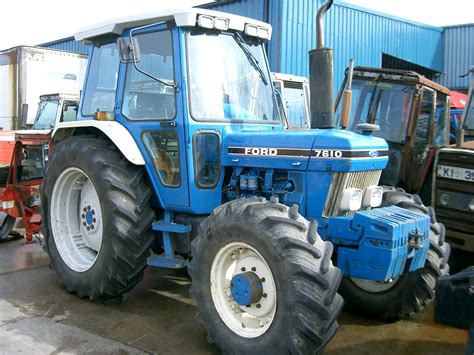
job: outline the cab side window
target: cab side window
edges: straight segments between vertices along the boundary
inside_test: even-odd
[[[419,113],[418,120],[416,124],[416,129],[414,139],[414,146],[416,149],[423,150],[428,148],[430,140],[430,130],[431,120],[433,116],[434,106],[434,92],[425,88],[422,95],[421,100],[420,112]]]
[[[120,60],[117,46],[115,42],[95,47],[93,50],[87,82],[85,89],[84,98],[82,106],[82,116],[92,116],[96,111],[114,112],[117,83],[119,64]]]
[[[172,41],[171,31],[167,30],[162,31],[140,34],[133,36],[137,41],[140,52],[140,58],[135,67],[134,63],[127,64],[127,69],[124,96],[122,108],[122,112],[128,118],[134,120],[167,119],[173,119],[176,113],[175,90],[171,85],[174,83],[174,75]]]
[[[220,139],[217,133],[211,132],[204,132],[194,135],[193,142],[193,151],[195,159],[195,180],[198,187],[202,189],[209,189],[213,188],[217,185],[220,175]]]
[[[178,136],[175,131],[155,131],[151,132],[145,132],[143,135],[143,141],[150,156],[153,164],[163,185],[170,187],[179,187],[181,184],[180,155],[179,151]]]

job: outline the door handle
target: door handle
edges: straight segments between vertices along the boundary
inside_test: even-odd
[[[240,161],[238,158],[234,158],[236,159],[232,159],[232,162],[237,163]]]
[[[301,162],[293,162],[292,165],[295,166],[300,166],[301,164]]]
[[[174,121],[162,121],[164,122],[160,122],[160,126],[165,127],[176,127],[176,122]]]

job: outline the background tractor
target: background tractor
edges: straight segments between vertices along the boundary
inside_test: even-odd
[[[385,139],[389,145],[389,162],[381,177],[381,183],[390,186],[398,186],[413,194],[419,194],[426,205],[431,205],[431,197],[433,164],[436,153],[440,148],[449,144],[449,129],[450,125],[449,104],[450,90],[412,71],[378,68],[355,67],[352,76],[352,106],[346,129],[357,132],[357,125],[365,123],[379,125],[379,130],[374,131],[374,135]],[[336,115],[339,121],[342,113],[342,94],[348,79],[348,70],[339,92],[336,102]]]
[[[474,86],[474,78],[473,76],[467,101],[462,115],[461,128],[457,133],[457,140],[456,144],[441,149],[437,155],[433,177],[434,181],[433,200],[436,211],[437,218],[447,226],[447,238],[453,247],[474,252],[473,222],[474,202],[474,100],[473,96]]]
[[[281,99],[282,104],[287,120],[287,124],[290,129],[306,128],[309,127],[310,117],[310,103],[309,82],[307,78],[288,74],[278,73],[272,73],[272,79],[275,90],[277,91]]]
[[[211,341],[230,353],[312,353],[321,351],[337,330],[337,317],[344,303],[337,291],[344,272],[345,297],[360,308],[384,318],[401,317],[420,311],[432,298],[436,278],[447,271],[446,248],[418,199],[392,190],[383,197],[378,181],[388,159],[388,143],[372,135],[370,126],[363,126],[364,135],[333,129],[334,123],[331,50],[324,47],[320,29],[317,48],[310,52],[312,98],[311,130],[285,130],[279,111],[263,44],[271,37],[271,26],[258,21],[213,11],[190,9],[129,18],[90,28],[76,34],[76,39],[93,45],[77,121],[58,123],[51,138],[54,148],[47,165],[41,197],[44,236],[52,267],[68,291],[95,300],[119,297],[134,287],[142,279],[144,267],[188,268],[192,280],[191,295],[197,302],[197,319],[206,327]],[[318,11],[318,23],[331,5],[331,0]],[[155,239],[155,254],[150,256],[150,247]]]

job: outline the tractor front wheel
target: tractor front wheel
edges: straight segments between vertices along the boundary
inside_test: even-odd
[[[197,318],[208,330],[208,340],[217,344],[224,352],[244,354],[257,353],[319,353],[339,328],[336,320],[344,302],[337,291],[341,278],[340,272],[331,262],[332,244],[321,239],[317,233],[316,222],[310,223],[298,214],[297,205],[289,208],[275,201],[269,202],[262,198],[252,198],[233,201],[219,207],[200,225],[198,234],[192,244],[193,257],[189,269],[192,280],[191,296],[196,300],[198,309]]]
[[[0,212],[0,241],[5,240],[7,240],[10,234],[11,233],[16,221],[13,217],[4,212]]]
[[[449,273],[449,267],[447,263],[450,253],[450,245],[444,241],[445,237],[444,225],[437,223],[433,210],[424,206],[419,196],[409,194],[400,188],[384,187],[384,193],[382,207],[393,206],[398,206],[413,211],[429,215],[431,219],[430,238],[430,245],[426,261],[423,268],[402,275],[385,283],[367,280],[344,277],[340,287],[340,291],[347,303],[354,309],[374,316],[383,320],[394,320],[406,317],[417,313],[434,300],[434,289],[438,278]]]
[[[102,139],[88,136],[71,137],[57,145],[57,149],[50,156],[41,190],[42,230],[45,237],[47,251],[50,257],[50,264],[55,271],[60,282],[65,285],[68,291],[76,293],[80,297],[88,297],[93,300],[115,298],[130,290],[142,279],[150,245],[153,239],[151,225],[154,215],[150,205],[151,193],[144,180],[144,169],[133,165],[124,158],[113,144]]]

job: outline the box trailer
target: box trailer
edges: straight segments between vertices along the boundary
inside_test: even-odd
[[[22,128],[22,125],[33,125],[40,95],[53,92],[77,94],[81,91],[87,64],[87,55],[47,49],[38,47],[20,46],[0,52],[0,127],[4,129],[15,129]]]

